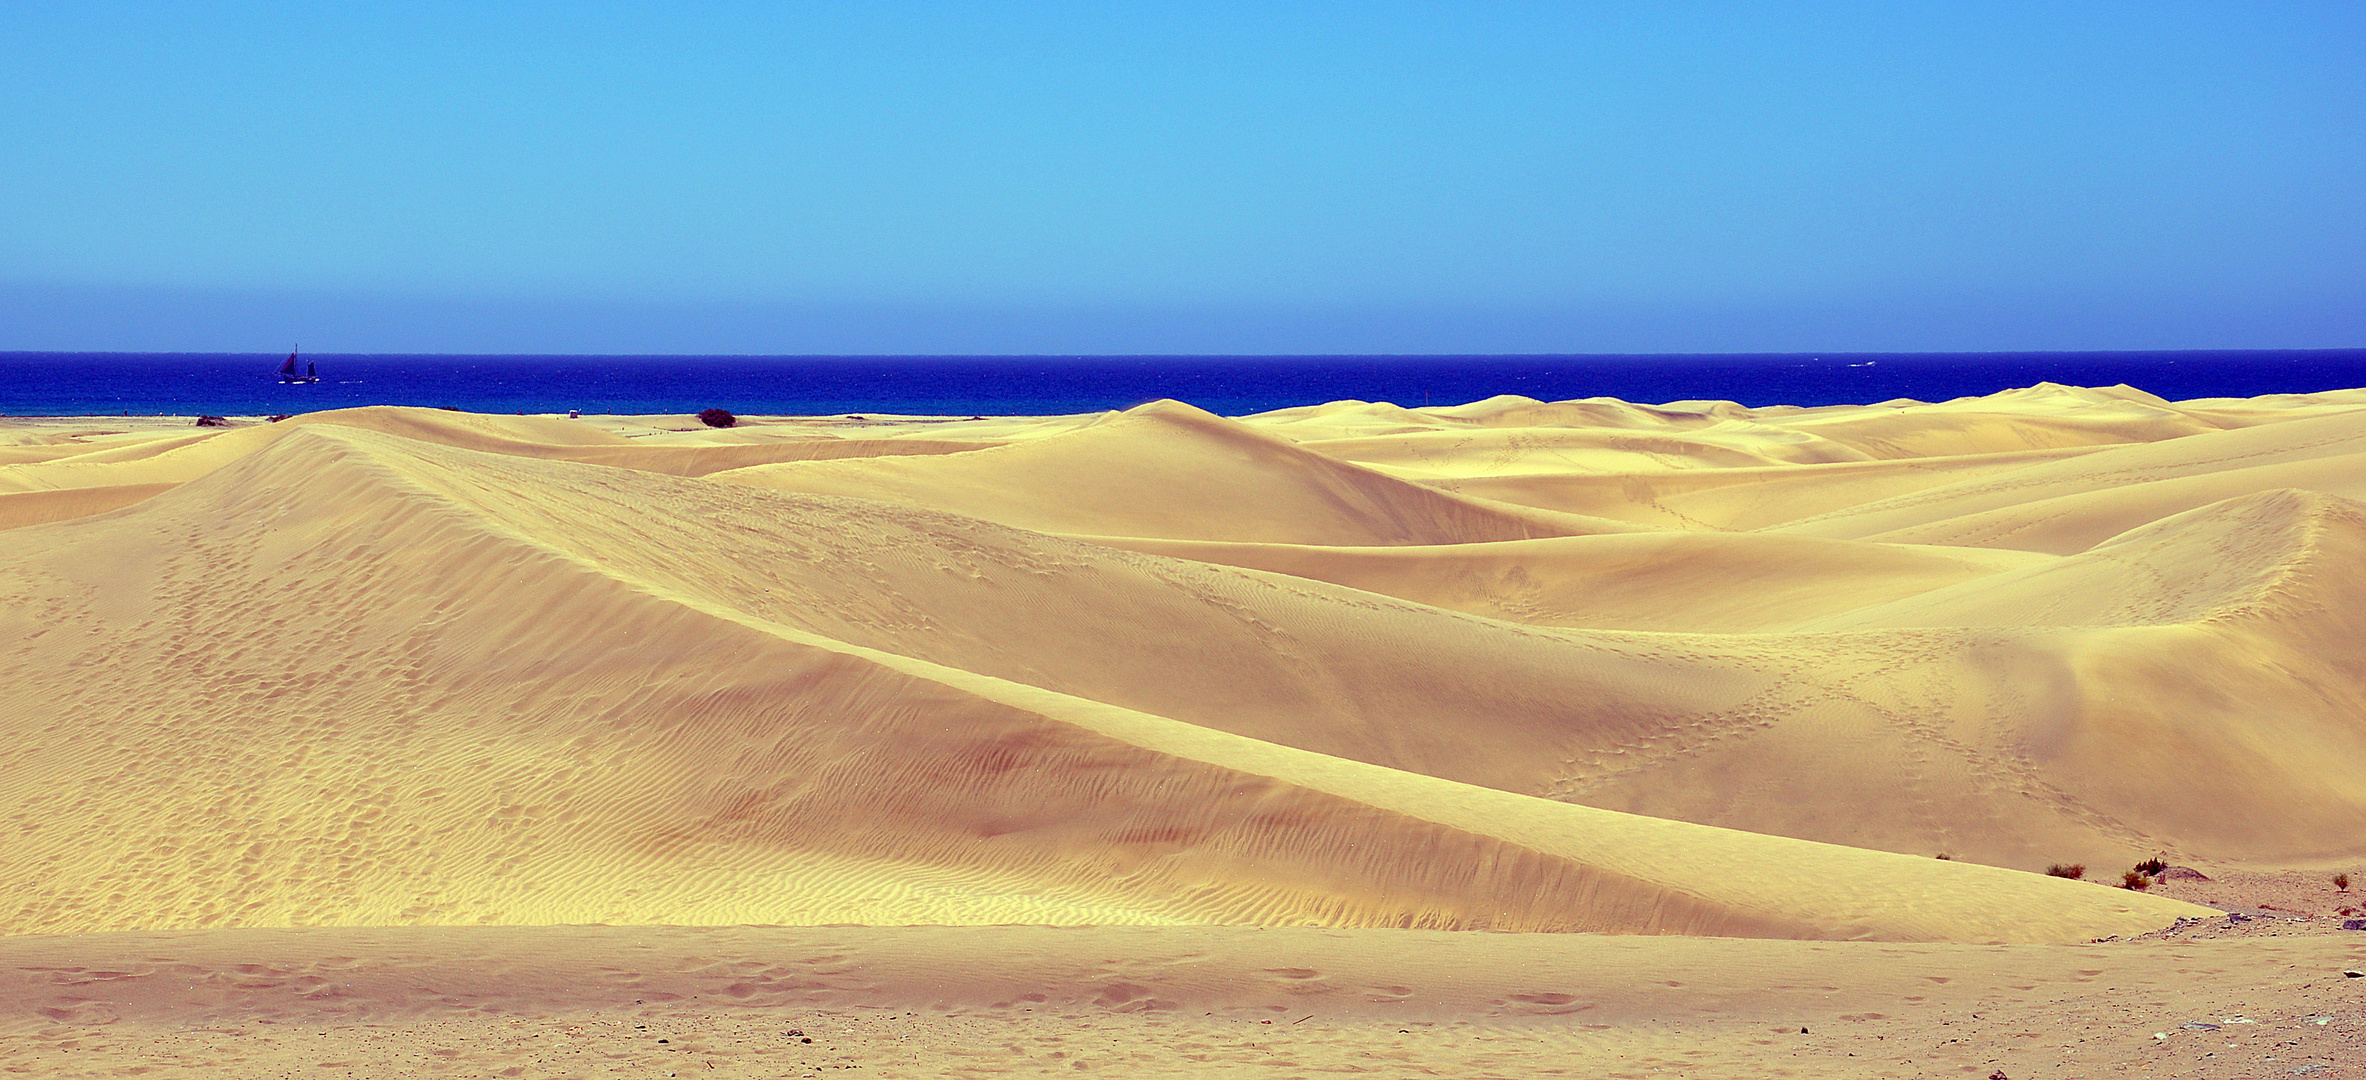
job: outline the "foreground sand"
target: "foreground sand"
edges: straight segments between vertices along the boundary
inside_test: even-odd
[[[108,1077],[139,1069],[196,1076],[841,1076],[1119,1075],[1725,1077],[2095,1076],[2107,1074],[2354,1077],[2366,1055],[2360,984],[2340,973],[2366,962],[2366,936],[2255,922],[2230,938],[2216,922],[2153,940],[2066,946],[1909,945],[1737,939],[1234,928],[436,928],[215,931],[0,939],[0,1073]]]
[[[1078,1067],[1058,1038],[1150,1057],[1087,1064],[1186,1071],[1195,1052],[1238,1069],[1592,1075],[1595,1059],[1693,1074],[2038,1075],[2041,1061],[2179,1060],[2206,1015],[2259,1019],[2193,1065],[2338,1062],[2361,1017],[2332,874],[2366,862],[2366,392],[2171,404],[2133,390],[2046,387],[1963,401],[1803,410],[1504,399],[1424,411],[1353,402],[1226,420],[1171,401],[1110,415],[1044,418],[763,418],[723,431],[680,417],[497,417],[381,407],[200,430],[172,420],[0,419],[0,935],[5,1067],[43,1074],[215,1061],[225,1075],[406,1071],[584,1076],[712,1051],[697,1070],[786,1068],[768,1027],[827,1025],[869,1071]],[[2121,869],[2152,855],[2210,872],[2219,891],[2111,889]],[[601,1030],[599,1062],[515,1056]],[[807,980],[793,964],[843,952],[861,986]],[[1289,1033],[1239,1033],[1273,1006],[1314,999]],[[614,1041],[631,1022],[683,1030],[661,1050]],[[621,1016],[620,987],[679,984],[663,993]],[[331,1055],[261,1028],[318,1026]],[[2088,864],[2104,884],[2036,874],[2054,862]]]

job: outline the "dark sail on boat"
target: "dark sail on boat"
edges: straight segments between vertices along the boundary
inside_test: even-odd
[[[291,351],[280,371],[280,383],[285,384],[303,384],[316,383],[320,380],[314,363],[306,361],[302,375],[297,373],[300,346],[298,351]]]

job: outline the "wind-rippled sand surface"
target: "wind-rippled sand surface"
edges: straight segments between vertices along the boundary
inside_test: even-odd
[[[0,1062],[0,1069],[60,1076],[152,1067],[235,1075],[787,1075],[1036,1072],[1453,1075],[2092,1075],[2136,1062],[2212,1075],[2356,1075],[2366,934],[2342,930],[2332,874],[2366,860],[2366,392],[2171,403],[2131,390],[2044,386],[1980,399],[1802,410],[1503,398],[1438,410],[1350,402],[1225,420],[1177,402],[1064,418],[760,418],[723,430],[678,417],[505,417],[377,407],[207,430],[142,420],[0,420]],[[2104,880],[2153,855],[2220,879],[2144,893],[2032,872],[2078,862]],[[2237,926],[2220,913],[2308,895]]]

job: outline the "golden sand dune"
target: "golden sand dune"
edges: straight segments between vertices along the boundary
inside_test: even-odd
[[[1504,399],[1422,411],[1353,402],[1228,421],[1170,401],[1098,418],[796,421],[728,428],[368,408],[203,433],[149,426],[13,432],[0,476],[1,827],[9,836],[0,930],[28,934],[236,926],[608,923],[1195,924],[1518,929],[1936,941],[2068,941],[2144,932],[2194,908],[2167,899],[2030,873],[2058,860],[2119,867],[2155,853],[2213,865],[2314,866],[2366,851],[2366,665],[2355,658],[2366,513],[2351,488],[2366,404],[2343,396],[2169,404],[2134,391],[2046,387],[1974,401],[1805,410]]]
[[[2035,463],[2082,455],[2096,448],[2084,447],[2065,450],[2011,451],[1946,457],[1834,463],[1805,466],[1550,472],[1419,479],[1425,485],[1481,498],[1624,522],[1654,531],[1730,531],[1763,529],[1972,478],[2008,475]]]
[[[943,509],[1032,530],[1085,535],[1315,544],[1383,545],[1460,543],[1623,530],[1619,524],[1478,501],[1429,489],[1305,449],[1290,441],[1176,402],[1162,400],[1068,433],[982,452],[921,460],[889,459],[758,467],[717,475],[714,479],[785,490],[854,496]]]
[[[798,574],[772,571],[780,596],[763,600],[760,556],[837,577],[924,539],[891,531],[907,510],[486,454],[322,424],[114,518],[20,531],[11,591],[27,600],[21,687],[37,700],[3,766],[24,832],[12,850],[38,881],[9,924],[20,931],[321,922],[1253,922],[2024,940],[2136,931],[2177,912],[2177,904],[2028,875],[1630,817],[1281,745],[824,636],[781,620],[924,635],[929,618],[804,591]],[[943,534],[918,568],[946,579],[1092,574],[1085,546],[922,513]],[[876,529],[881,549],[826,551],[821,521],[683,566],[677,525],[729,535],[828,511],[839,536]],[[1459,731],[1476,749],[1369,742],[1367,756],[1485,757],[1488,726]],[[93,846],[67,820],[145,822],[139,850]],[[76,580],[95,553],[75,531],[108,533],[105,581]],[[1353,741],[1310,720],[1305,741]],[[871,605],[922,588],[854,591]],[[1177,577],[1238,574],[1175,563]],[[516,497],[539,469],[544,498]],[[1973,883],[1922,897],[1934,879]]]
[[[1931,590],[1825,621],[1815,628],[1886,626],[2127,626],[2254,621],[2264,616],[2284,627],[2302,627],[2313,619],[2330,619],[2343,628],[2361,600],[2346,576],[2366,558],[2366,504],[2336,495],[2287,488],[2257,491],[2166,516],[2070,555],[2029,563],[1991,576]]]
[[[1870,460],[1864,454],[1831,441],[1763,425],[1732,423],[1692,432],[1649,432],[1628,428],[1480,428],[1473,430],[1421,430],[1394,434],[1309,440],[1301,444],[1328,456],[1377,467],[1401,477],[1431,479],[1466,475],[1507,476],[1571,473],[1578,475],[1700,468],[1725,468]]]
[[[1900,539],[1905,542],[1970,544],[2069,554],[2147,522],[2233,496],[2286,486],[2354,496],[2366,493],[2360,479],[2366,453],[2366,412],[2347,411],[2139,446],[2118,447],[1996,476],[1973,478],[1790,522],[1783,530],[1831,537]]]
[[[1787,630],[2026,566],[2051,564],[2044,556],[2009,551],[1850,542],[1754,533],[1650,532],[1418,547],[1334,547],[1102,538],[1113,546],[1324,581],[1450,610],[1535,625],[1712,633],[1752,633]],[[1694,590],[1703,575],[1715,576],[1724,588]],[[1685,605],[1671,605],[1670,595],[1700,592]]]
[[[190,481],[304,427],[319,424],[378,431],[428,443],[552,460],[567,460],[692,476],[774,462],[835,458],[944,453],[993,447],[998,441],[909,439],[779,438],[740,440],[718,431],[702,435],[696,443],[643,444],[592,425],[541,416],[506,417],[433,410],[370,407],[306,414],[279,423],[221,430],[164,434],[134,441],[15,447],[13,456],[0,456],[0,492],[116,487],[152,487]]]
[[[2355,898],[2328,875],[2366,862],[2366,392],[2168,403],[2136,390],[2042,386],[1978,400],[1811,409],[1502,398],[1431,410],[1352,401],[1227,420],[1172,401],[1101,416],[764,418],[718,430],[686,417],[507,417],[378,407],[205,429],[122,417],[0,423],[0,1071],[37,1075],[371,1073],[570,1075],[615,1068],[722,1075],[935,1075],[1121,1067],[1136,1075],[1334,1071],[1534,1076],[1569,1067],[1729,1076],[2105,1071],[2140,1060],[2266,1074],[2355,1058],[2366,1028],[2345,1019],[2366,948],[2318,918]],[[2222,879],[2114,889],[2118,869],[2157,854]],[[2191,902],[2268,904],[2285,909],[2244,924]],[[2036,873],[2055,862],[2092,867],[2088,882]]]

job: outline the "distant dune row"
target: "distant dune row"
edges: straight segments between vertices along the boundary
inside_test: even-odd
[[[761,418],[724,430],[673,417],[555,419],[374,407],[205,431],[99,420],[0,424],[0,934],[228,927],[599,923],[1303,925],[1952,941],[2074,941],[2144,932],[2201,908],[2035,872],[2056,861],[2119,868],[2142,858],[2263,868],[2335,865],[2366,851],[2366,391],[2172,404],[2134,390],[2043,386],[1972,400],[1808,409],[1503,398],[1435,410],[1346,402],[1229,420],[1171,401],[1105,415],[977,420]]]

